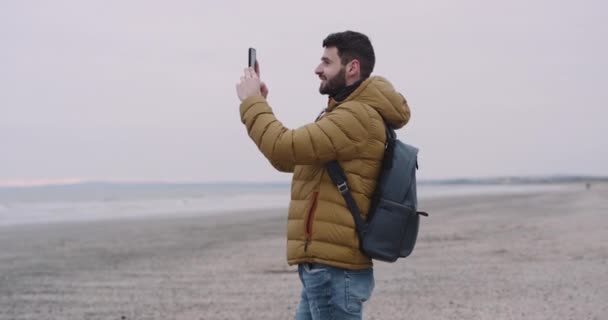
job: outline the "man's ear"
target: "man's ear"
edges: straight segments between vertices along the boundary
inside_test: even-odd
[[[351,76],[360,76],[360,64],[359,60],[355,59],[353,59],[349,64],[347,67],[347,74]]]

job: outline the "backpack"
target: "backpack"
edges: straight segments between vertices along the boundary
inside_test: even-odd
[[[409,256],[414,248],[418,234],[420,215],[429,216],[426,212],[417,211],[416,174],[418,167],[417,159],[418,149],[402,142],[397,139],[395,131],[385,122],[386,134],[386,140],[384,157],[381,170],[366,222],[361,217],[359,209],[356,204],[349,189],[344,172],[337,161],[332,161],[326,164],[329,175],[344,198],[347,206],[353,216],[359,238],[360,250],[372,259],[388,262],[395,262],[398,258]]]

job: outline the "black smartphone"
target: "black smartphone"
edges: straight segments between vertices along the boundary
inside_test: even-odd
[[[255,68],[256,56],[256,49],[254,48],[249,48],[248,53],[248,66],[252,68]]]

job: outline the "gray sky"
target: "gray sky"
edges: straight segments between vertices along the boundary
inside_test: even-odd
[[[313,72],[322,53],[321,41],[328,33],[350,29],[367,33],[375,47],[377,59],[375,74],[387,77],[408,98],[412,111],[411,123],[398,133],[401,139],[420,148],[421,178],[481,177],[503,175],[582,174],[608,175],[608,3],[599,0],[555,1],[420,0],[411,1],[341,1],[84,1],[68,0],[42,1],[2,0],[0,4],[0,184],[68,179],[135,181],[287,181],[290,176],[275,172],[250,140],[239,118],[235,85],[245,65],[247,47],[256,46],[262,66],[262,77],[270,88],[269,100],[279,119],[291,129],[312,121],[326,102],[326,97],[318,94],[319,81]]]

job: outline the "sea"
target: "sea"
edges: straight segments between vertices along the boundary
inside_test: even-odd
[[[282,209],[288,207],[290,196],[290,183],[207,183],[203,184],[163,183],[107,183],[91,182],[65,185],[52,185],[29,187],[0,187],[0,227],[28,224],[48,224],[55,223],[178,216],[197,216],[227,214],[248,210]],[[570,184],[533,183],[517,184],[459,183],[425,183],[418,185],[418,199],[425,199],[479,195],[557,191],[582,186]]]

